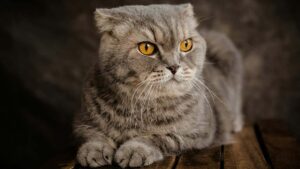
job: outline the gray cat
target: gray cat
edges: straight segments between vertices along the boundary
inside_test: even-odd
[[[198,25],[193,12],[192,4],[177,5],[126,6],[110,9],[96,9],[95,14],[96,24],[101,36],[98,61],[91,71],[83,91],[82,110],[75,118],[74,127],[75,136],[82,142],[77,153],[77,160],[82,166],[97,167],[111,164],[113,160],[122,167],[136,167],[149,165],[158,160],[162,160],[164,156],[176,154],[189,149],[202,149],[212,145],[217,145],[230,142],[232,133],[242,130],[243,123],[241,107],[242,66],[240,54],[230,40],[221,34],[213,32],[196,30]]]

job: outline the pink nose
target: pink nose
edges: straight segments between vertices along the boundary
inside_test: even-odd
[[[169,66],[166,68],[170,70],[172,74],[175,74],[177,71],[179,67],[179,65],[171,65],[173,66]]]

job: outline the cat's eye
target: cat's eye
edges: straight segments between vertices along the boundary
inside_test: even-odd
[[[143,55],[147,55],[148,56],[152,55],[157,52],[157,48],[153,43],[149,42],[142,42],[138,44],[138,49]]]
[[[191,50],[193,46],[193,44],[192,39],[188,39],[181,41],[180,46],[180,51],[185,52],[187,52]]]

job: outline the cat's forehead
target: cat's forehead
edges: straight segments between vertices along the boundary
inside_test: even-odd
[[[197,25],[196,19],[194,17],[193,8],[191,4],[169,5],[160,4],[158,5],[149,5],[145,6],[141,5],[125,6],[115,8],[107,9],[96,9],[95,14],[96,24],[100,32],[113,32],[114,35],[120,39],[130,40],[133,44],[138,42],[151,40],[151,41],[160,43],[164,45],[172,46],[185,38],[190,38],[189,34],[194,31]]]
[[[172,46],[185,38],[189,37],[190,29],[194,29],[190,26],[191,18],[193,22],[195,17],[191,16],[187,16],[186,10],[194,10],[191,8],[187,8],[186,6],[178,5],[154,5],[142,6],[136,5],[138,6],[125,6],[115,9],[120,13],[124,13],[123,17],[133,24],[134,28],[137,28],[133,32],[141,33],[139,41],[148,40],[154,41],[166,45],[168,44]]]
[[[184,20],[187,18],[189,19],[194,18],[193,6],[192,5],[188,3],[189,4],[172,5],[168,4],[164,4],[142,5],[131,5],[114,8],[109,9],[111,13],[111,14],[116,15],[126,20],[128,19],[129,21],[138,20],[144,21],[151,20],[169,20],[172,18],[179,21]]]
[[[135,25],[137,29],[135,29],[135,30],[131,35],[137,38],[141,38],[136,41],[150,41],[158,43],[163,46],[171,48],[175,45],[180,41],[188,37],[190,32],[191,31],[187,30],[187,26],[183,24],[180,23],[178,19],[174,18],[167,18],[169,19],[162,18],[150,19],[152,18],[143,21],[143,23],[138,23]]]

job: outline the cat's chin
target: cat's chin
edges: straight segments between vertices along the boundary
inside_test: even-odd
[[[191,86],[187,84],[189,83],[186,81],[180,80],[182,81],[177,80],[174,78],[172,79],[171,79],[166,82],[165,81],[164,89],[163,89],[165,94],[167,94],[169,96],[180,96],[185,94],[190,90]]]
[[[172,78],[165,83],[171,83],[178,84],[182,82],[182,81],[176,79],[176,78]]]

